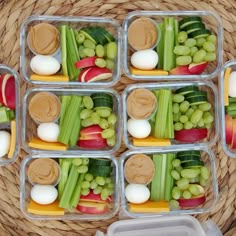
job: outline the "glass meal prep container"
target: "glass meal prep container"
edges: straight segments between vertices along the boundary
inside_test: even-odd
[[[119,165],[120,169],[121,191],[121,206],[124,211],[125,215],[132,218],[142,218],[154,216],[170,215],[183,214],[198,214],[208,212],[213,209],[217,201],[218,197],[218,186],[216,174],[215,157],[214,153],[208,149],[204,147],[197,147],[192,149],[187,147],[185,148],[173,150],[172,149],[162,150],[145,150],[141,151],[135,150],[125,152],[121,157]],[[177,154],[175,161],[176,161],[178,157],[181,162],[181,167],[185,170],[186,167],[183,165],[192,161],[186,162],[178,156],[182,152],[190,152],[188,151],[196,152],[200,152],[201,157],[200,160],[204,162],[204,166],[208,168],[209,173],[209,177],[204,186],[201,183],[203,182],[197,183],[204,188],[204,192],[202,192],[201,194],[196,196],[192,194],[191,198],[186,198],[182,195],[184,191],[182,188],[180,198],[174,198],[179,201],[179,208],[171,203],[173,200],[173,196],[174,191],[172,191],[176,186],[179,186],[175,178],[174,183],[171,188],[172,193],[170,196],[171,201],[166,199],[166,194],[165,198],[161,197],[160,200],[154,201],[146,200],[146,202],[140,204],[142,206],[141,208],[137,207],[139,204],[135,204],[128,203],[126,196],[128,196],[133,202],[135,198],[131,196],[131,188],[129,192],[126,187],[128,185],[127,178],[125,169],[127,161],[132,157],[133,159],[137,159],[140,157],[134,155],[143,154],[152,158],[153,162],[157,155],[163,155],[159,158],[167,157],[166,162],[166,166],[162,165],[164,162],[155,164],[155,170],[157,167],[160,172],[160,167],[157,166],[162,164],[161,168],[161,172],[165,167],[167,168],[165,173],[168,173],[168,158],[171,158],[169,155]],[[193,204],[193,206],[191,202],[183,202],[186,201],[193,200],[201,196],[202,198],[202,193],[206,196],[205,197],[205,202],[203,201],[199,204]],[[150,189],[151,197],[154,190],[152,190],[151,186],[153,183],[152,181],[146,186]],[[136,175],[136,180],[133,177],[131,182],[129,179],[129,183],[134,183],[133,181],[141,180],[141,178],[138,180]],[[172,158],[172,170],[176,169],[180,167],[174,167],[174,163]],[[144,212],[148,204],[150,208],[149,211]],[[141,161],[135,166],[139,168],[145,164],[139,165]],[[155,172],[153,179],[158,177],[158,173]],[[189,179],[189,185],[196,181]],[[166,181],[167,175],[165,175],[164,181]],[[197,168],[197,166],[193,167],[187,167],[190,168]],[[182,171],[180,178],[183,178]],[[160,183],[159,181],[159,186],[164,186]],[[157,205],[152,204],[157,202]],[[129,168],[131,164],[131,160],[129,166]],[[130,186],[133,184],[129,184],[129,188]],[[167,190],[165,189],[165,195]],[[159,193],[153,193],[154,195]],[[138,193],[141,195],[141,192]],[[128,177],[130,178],[130,174]],[[151,207],[153,210],[151,211]],[[149,203],[146,205],[144,204]]]
[[[1,142],[1,154],[6,153],[6,145],[10,145],[9,146],[7,153],[3,155],[0,159],[0,167],[11,163],[15,161],[19,152],[19,114],[20,110],[19,105],[19,85],[18,76],[16,72],[12,69],[5,65],[0,64],[0,76],[3,76],[1,80],[0,104],[0,108],[1,112],[0,117],[1,122],[0,123],[0,132],[4,132],[0,138]],[[12,135],[10,137],[6,136],[6,131]],[[13,92],[15,93],[14,97],[11,93]],[[13,96],[16,100],[12,100]],[[2,105],[1,103],[2,99]]]
[[[182,82],[176,83],[172,82],[148,83],[143,83],[127,86],[122,95],[123,111],[123,133],[124,142],[129,149],[138,149],[143,148],[147,149],[151,148],[162,149],[168,148],[174,150],[178,147],[194,147],[203,145],[208,146],[214,145],[218,138],[219,132],[218,102],[218,94],[217,89],[212,82],[195,81],[193,82]],[[128,125],[128,120],[137,119],[139,120],[139,118],[133,118],[128,115],[127,99],[128,99],[130,94],[133,93],[139,89],[143,89],[151,91],[155,94],[155,91],[159,91],[162,89],[170,89],[172,92],[172,99],[173,97],[173,91],[184,88],[193,87],[199,89],[199,91],[207,92],[207,102],[211,104],[210,111],[214,117],[214,121],[209,129],[207,129],[207,133],[204,139],[197,141],[191,142],[184,140],[175,140],[177,134],[175,129],[173,138],[164,139],[160,139],[159,143],[148,144],[144,144],[147,139],[151,139],[154,137],[161,138],[154,135],[155,126],[159,107],[158,100],[156,97],[156,107],[153,112],[149,117],[141,119],[150,123],[151,127],[151,132],[147,138],[131,136],[130,131],[135,132],[131,130],[132,127]],[[174,117],[174,111],[173,105],[175,102],[172,103],[173,121],[174,125],[177,122]],[[183,126],[181,131],[190,129]],[[139,110],[142,110],[142,107],[145,102],[139,106]],[[199,129],[200,127],[196,126],[191,129]],[[145,100],[145,98],[141,96],[140,101]],[[183,94],[185,97],[184,103],[186,100],[186,96],[189,94]],[[191,109],[193,106],[189,103],[190,104],[189,108]],[[162,115],[160,119],[165,119]],[[189,117],[187,121],[192,121]],[[186,114],[181,112],[182,116]],[[145,125],[141,124],[140,123],[140,127]],[[159,140],[155,138],[155,142]],[[194,107],[194,108],[199,109],[199,107]],[[187,109],[186,116],[188,111],[190,109]],[[204,111],[202,117],[204,117]],[[137,145],[135,142],[136,139]],[[134,104],[133,100],[131,100]]]
[[[220,17],[216,14],[210,11],[133,11],[128,14],[124,21],[123,27],[124,51],[124,55],[123,59],[124,67],[125,74],[130,78],[134,80],[146,80],[144,81],[153,80],[158,81],[172,79],[176,80],[189,79],[205,79],[214,78],[220,70],[222,63],[222,57],[223,53],[222,49],[223,37],[223,32],[222,23]],[[149,18],[160,24],[162,21],[163,23],[165,18],[173,17],[178,21],[185,17],[193,17],[193,21],[186,23],[186,26],[191,23],[191,24],[195,24],[194,27],[199,27],[199,30],[204,29],[208,29],[217,37],[216,44],[216,59],[208,64],[207,66],[202,69],[196,67],[196,70],[192,70],[190,74],[189,70],[183,67],[181,71],[173,71],[173,73],[155,73],[150,70],[150,73],[145,73],[145,68],[139,68],[142,73],[138,73],[134,68],[133,73],[130,68],[131,64],[130,60],[131,58],[131,54],[135,51],[131,47],[128,41],[128,35],[129,25],[137,19],[142,17]],[[157,38],[163,34],[159,24],[157,26]],[[198,20],[194,19],[194,17],[201,17],[202,23],[200,21],[200,27]],[[156,44],[150,49],[154,49],[156,52]],[[161,41],[157,40],[157,47],[160,43],[161,46]],[[136,65],[140,64],[138,61],[138,54],[137,56]],[[191,33],[190,33],[188,38],[192,38]],[[169,40],[171,40],[171,36],[168,36]],[[203,73],[197,72],[195,71],[203,71]],[[161,61],[157,58],[158,63]],[[189,30],[193,31],[193,27]],[[184,29],[178,30],[180,31],[186,30]],[[176,42],[175,45],[179,45]],[[205,26],[201,24],[205,24]],[[199,49],[201,48],[199,45]]]
[[[98,154],[111,153],[115,152],[120,147],[122,130],[122,125],[120,117],[122,112],[120,98],[117,92],[111,89],[74,89],[67,88],[63,89],[59,88],[34,88],[29,90],[28,90],[23,99],[22,133],[22,137],[23,143],[25,150],[29,153],[60,153],[64,152],[69,153],[94,153]],[[100,125],[91,124],[87,125],[83,125],[83,120],[80,115],[80,133],[76,136],[76,140],[83,140],[83,146],[82,144],[78,146],[76,144],[72,146],[70,144],[66,145],[61,143],[58,144],[66,147],[64,148],[42,148],[28,145],[35,138],[39,138],[42,140],[37,132],[37,126],[45,122],[35,122],[32,117],[29,113],[29,106],[31,99],[42,92],[45,93],[49,93],[55,96],[61,105],[63,103],[57,98],[64,99],[61,97],[71,97],[75,95],[82,97],[82,98],[92,96],[92,94],[98,94],[98,96],[104,94],[109,97],[110,100],[106,103],[110,106],[110,114],[115,114],[116,116],[115,124],[109,125],[107,121],[108,119],[107,117],[102,119],[102,115],[100,118],[100,121],[106,119],[105,126],[107,127],[101,126],[104,128],[99,127]],[[115,131],[113,136],[115,140],[113,144],[109,146],[107,142],[105,146],[103,142],[109,139],[105,138],[101,139],[101,131],[109,128]],[[82,110],[87,110],[85,106],[81,105],[85,102],[82,99],[80,109],[79,113],[82,115]],[[62,112],[54,122],[55,123],[60,123],[60,118],[62,118]],[[94,108],[92,108],[93,113],[97,113],[97,111],[94,104]],[[87,132],[82,135],[81,131],[88,128]],[[89,145],[90,143],[84,141],[90,141],[90,139],[94,140],[93,144]],[[69,135],[71,136],[75,127],[74,125]],[[47,143],[45,144],[50,144],[50,141],[43,139]],[[72,99],[71,99],[69,104],[66,109],[71,105]],[[106,98],[98,99],[107,101]],[[68,110],[65,110],[65,117]],[[90,127],[94,129],[90,131]],[[95,136],[91,138],[90,135]],[[64,129],[65,132],[68,129]],[[87,118],[87,113],[85,114]]]
[[[84,86],[88,87],[95,86],[110,87],[114,85],[119,79],[120,75],[120,67],[121,61],[120,57],[121,53],[121,36],[120,27],[118,23],[112,19],[100,17],[72,17],[50,16],[31,16],[26,19],[22,25],[21,30],[20,39],[21,51],[21,55],[20,66],[23,77],[25,81],[31,84],[38,85],[42,85],[73,86]],[[28,34],[31,27],[41,23],[48,23],[59,28],[62,25],[67,25],[73,29],[78,30],[84,27],[88,27],[93,26],[103,27],[109,31],[109,33],[113,35],[116,41],[117,45],[117,55],[114,62],[115,64],[114,68],[112,71],[112,75],[110,79],[86,83],[84,82],[78,82],[77,79],[73,81],[61,82],[51,82],[43,81],[39,79],[35,80],[31,80],[32,71],[30,67],[30,63],[31,59],[34,55],[31,51],[28,44]],[[54,56],[61,64],[61,49],[59,49]],[[62,74],[60,70],[58,74]]]
[[[221,140],[224,152],[229,156],[233,158],[236,158],[236,153],[235,149],[236,147],[233,140],[234,140],[234,121],[235,117],[233,113],[234,111],[234,98],[232,93],[234,88],[233,82],[234,78],[234,76],[230,76],[230,74],[236,70],[236,61],[232,60],[227,62],[224,66],[221,71],[220,78],[220,98],[221,126]],[[229,96],[229,90],[231,90],[231,96]],[[230,86],[232,86],[233,89],[230,89]]]
[[[30,155],[22,162],[20,176],[21,180],[20,193],[20,204],[21,210],[25,216],[29,219],[34,220],[105,220],[113,217],[117,212],[119,208],[119,195],[118,191],[119,185],[119,179],[118,166],[117,161],[114,156],[109,155],[98,155],[100,154],[92,155],[82,154],[78,156],[72,155],[46,155],[43,154],[39,155]],[[35,213],[29,213],[28,209],[31,197],[32,196],[30,192],[33,186],[30,181],[27,173],[29,166],[32,162],[38,158],[41,160],[45,158],[49,158],[54,160],[58,160],[60,158],[71,159],[73,164],[73,159],[79,158],[83,160],[89,158],[89,160],[96,158],[101,158],[104,160],[110,160],[111,162],[112,171],[110,177],[112,181],[114,188],[113,195],[111,196],[111,200],[108,205],[109,205],[106,211],[99,212],[99,206],[98,208],[97,215],[95,211],[93,214],[79,212],[74,208],[69,209],[65,209],[64,214],[60,215],[39,214]],[[91,201],[93,208],[96,203],[100,204],[102,203],[96,202]],[[86,201],[86,199],[82,199],[82,195],[80,195],[80,201]],[[58,185],[56,187],[58,190]]]

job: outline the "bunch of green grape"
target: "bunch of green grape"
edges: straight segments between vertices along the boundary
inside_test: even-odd
[[[216,45],[217,39],[215,35],[209,35],[205,37],[201,37],[196,39],[192,38],[188,38],[188,33],[184,31],[180,31],[182,32],[179,32],[177,37],[179,45],[175,46],[174,51],[175,56],[176,54],[176,64],[177,66],[181,66],[188,65],[192,63],[210,62],[216,60]]]
[[[84,109],[81,110],[80,115],[81,123],[82,127],[88,127],[92,125],[99,125],[103,130],[101,134],[102,138],[106,139],[108,147],[109,146],[114,146],[116,142],[116,138],[115,131],[117,120],[117,116],[112,110],[110,107],[98,107],[94,108],[94,104],[92,98],[89,96],[84,96],[83,99],[83,103]]]
[[[184,96],[180,94],[175,94],[172,96],[173,106],[173,112],[174,130],[179,131],[183,129],[202,128],[211,128],[214,120],[214,116],[212,114],[212,107],[211,103],[207,102],[205,102],[199,105],[190,105],[190,104],[187,100],[186,101]]]
[[[86,173],[84,180],[81,184],[81,194],[84,196],[88,195],[91,190],[92,190],[94,194],[100,194],[102,200],[105,200],[114,193],[114,185],[112,182],[112,181],[111,177],[94,176],[90,173]]]

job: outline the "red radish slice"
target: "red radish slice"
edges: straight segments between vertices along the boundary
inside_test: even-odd
[[[94,56],[93,57],[89,57],[82,59],[75,63],[75,67],[79,69],[90,67],[96,66],[95,65],[95,60],[99,57]]]
[[[225,130],[226,144],[231,144],[233,135],[233,120],[231,116],[227,115],[225,115]]]
[[[87,68],[83,70],[82,70],[79,76],[78,81],[81,82],[85,82],[84,79],[84,78],[88,72],[91,68]]]
[[[194,128],[192,129],[184,129],[179,131],[175,131],[175,138],[176,140],[181,142],[185,142],[189,143],[190,142],[194,142],[202,140],[207,137],[207,129],[205,128]]]
[[[92,82],[97,81],[104,80],[108,79],[112,77],[112,73],[109,69],[105,68],[95,67],[91,67],[91,68],[85,76],[84,78],[84,82]]]
[[[13,76],[9,74],[6,74],[4,77],[2,84],[2,92],[3,104],[9,108],[13,110],[15,109],[15,80]]]

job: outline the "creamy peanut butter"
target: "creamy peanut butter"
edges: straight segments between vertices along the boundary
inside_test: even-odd
[[[31,162],[28,169],[28,177],[33,184],[51,185],[56,183],[59,177],[59,173],[60,174],[58,165],[56,161],[52,159],[46,158],[42,158],[44,159],[37,159]]]
[[[156,44],[158,36],[158,34],[156,26],[153,21],[148,18],[144,17],[142,17],[133,21],[130,25],[128,29],[128,41],[132,48],[136,50],[142,50],[151,48]]]
[[[140,184],[146,184],[150,183],[153,178],[155,171],[155,167],[153,162],[149,156],[142,154],[136,154],[132,156],[126,161],[124,169],[125,173],[125,177],[127,181],[127,182],[131,183]]]
[[[127,102],[127,112],[130,117],[134,119],[145,119],[149,118],[155,109],[156,107],[156,98],[154,94],[150,91],[147,89],[135,89],[128,95]]]
[[[53,122],[59,117],[61,108],[61,105],[58,97],[52,93],[46,92],[39,92],[32,97],[29,103],[29,105],[28,110],[31,117],[34,121],[38,123]]]
[[[28,43],[29,43],[31,48],[35,53],[43,55],[50,55],[54,53],[59,47],[60,46],[59,33],[58,29],[54,26],[50,24],[46,23],[40,23],[36,25],[31,27],[29,31],[28,39]]]

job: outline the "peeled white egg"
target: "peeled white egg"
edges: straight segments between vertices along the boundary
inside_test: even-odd
[[[131,64],[136,68],[143,70],[151,70],[153,69],[157,66],[158,62],[158,55],[154,50],[150,49],[145,49],[147,50],[142,50],[134,52],[131,57]]]
[[[231,73],[229,79],[229,88],[228,92],[230,97],[236,97],[236,71],[235,71]]]
[[[139,184],[128,184],[125,189],[125,195],[128,201],[128,202],[136,204],[140,204],[145,202],[149,199],[150,195],[150,191],[145,185]]]
[[[30,66],[33,72],[40,75],[52,75],[56,73],[60,68],[60,63],[53,57],[52,56],[36,55],[31,59]]]
[[[32,200],[39,204],[44,205],[50,204],[54,202],[57,199],[58,193],[57,189],[54,186],[50,185],[34,185],[31,190],[31,196]]]
[[[38,126],[37,130],[37,134],[40,139],[49,142],[57,142],[58,140],[59,133],[60,129],[59,130],[59,125],[55,123],[50,122],[48,123],[42,123]]]
[[[8,152],[10,147],[10,141],[11,137],[10,133],[9,133],[6,131],[0,131],[0,157],[1,157],[5,156]]]
[[[146,120],[143,120],[129,119],[127,123],[127,128],[130,135],[136,138],[144,138],[148,137],[151,131],[151,127],[150,123]]]

